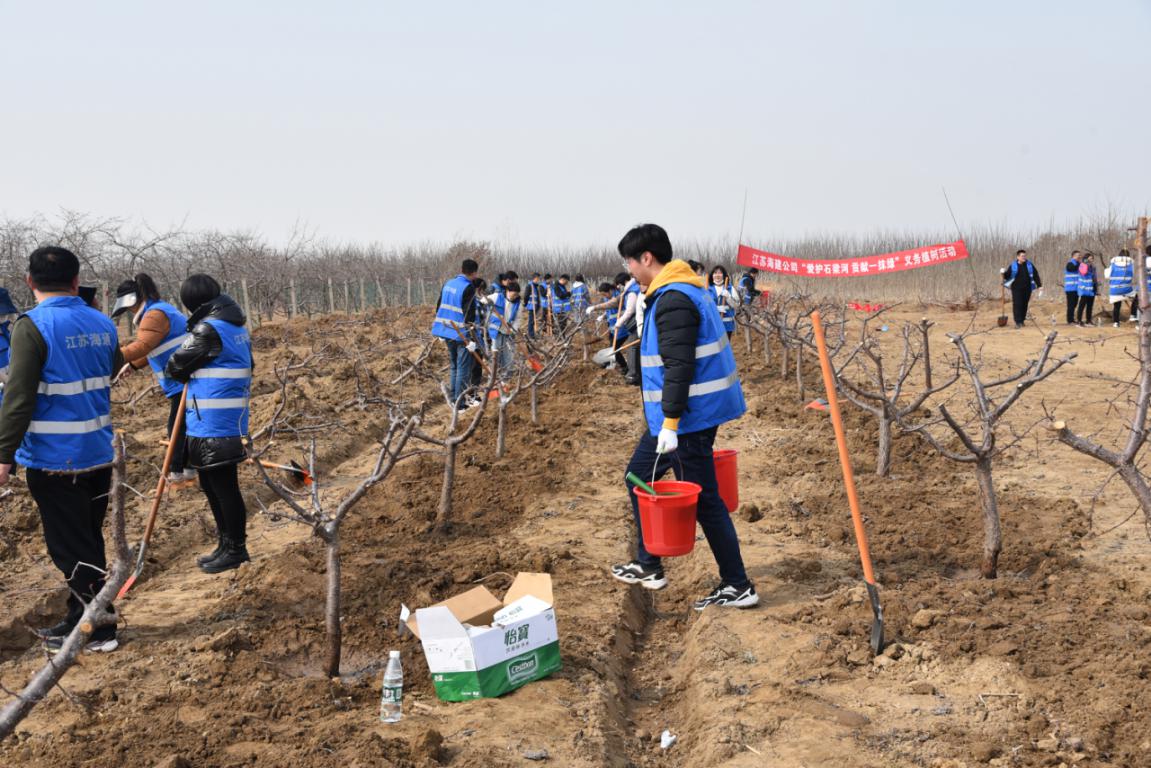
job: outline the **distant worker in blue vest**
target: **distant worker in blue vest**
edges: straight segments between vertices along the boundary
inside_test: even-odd
[[[586,310],[590,304],[590,290],[582,274],[577,274],[571,286],[571,290],[572,312],[578,316],[586,314]]]
[[[1082,257],[1079,269],[1078,294],[1078,302],[1076,312],[1076,321],[1079,326],[1094,325],[1094,302],[1098,289],[1096,269],[1094,262],[1094,254],[1086,251]]]
[[[195,274],[185,279],[180,288],[180,301],[190,313],[186,326],[191,330],[166,362],[163,375],[181,385],[188,384],[185,414],[187,425],[186,463],[198,471],[200,486],[206,497],[217,528],[217,546],[213,551],[196,559],[202,572],[213,574],[235,569],[250,559],[246,544],[247,511],[238,481],[238,465],[247,458],[244,442],[249,433],[249,405],[253,367],[252,347],[244,313],[232,298],[223,293],[216,280],[207,274]]]
[[[182,392],[182,384],[164,377],[164,367],[171,356],[184,340],[187,330],[185,317],[176,307],[162,300],[154,280],[147,273],[139,273],[133,278],[122,282],[117,288],[112,314],[114,320],[124,312],[131,312],[132,322],[136,329],[136,338],[121,345],[121,351],[129,366],[121,374],[121,378],[134,370],[150,367],[162,391],[170,402],[167,434],[171,435],[178,411]],[[194,470],[185,468],[184,451],[187,424],[182,421],[177,436],[168,479],[169,483],[189,482],[197,478]]]
[[[552,287],[552,310],[554,321],[554,328],[555,332],[562,334],[566,327],[569,316],[572,310],[572,295],[569,285],[570,277],[566,274],[561,274]]]
[[[1065,264],[1063,288],[1065,293],[1066,305],[1066,323],[1070,325],[1075,324],[1075,313],[1078,302],[1079,269],[1081,262],[1081,251],[1073,250],[1069,259]]]
[[[490,347],[493,351],[492,359],[501,380],[508,381],[514,371],[516,334],[520,325],[521,295],[521,288],[518,282],[513,280],[505,285],[502,293],[492,293],[486,299],[491,309],[487,327],[490,340]]]
[[[710,606],[747,608],[758,604],[758,596],[744,568],[737,532],[719,492],[712,452],[718,426],[741,417],[746,408],[734,358],[717,309],[706,293],[706,280],[694,274],[686,262],[672,259],[672,247],[666,231],[654,224],[644,224],[630,230],[617,246],[636,282],[646,286],[646,313],[641,332],[642,404],[647,426],[626,469],[647,481],[672,469],[678,478],[701,486],[696,516],[719,568],[720,583],[712,592],[693,603],[698,611]],[[628,486],[636,528],[637,554],[633,561],[611,567],[613,578],[650,589],[662,589],[668,583],[661,561],[646,550],[641,535],[637,499]]]
[[[7,288],[0,288],[0,402],[2,404],[3,388],[6,381],[9,369],[11,333],[11,325],[19,315],[19,310],[12,301]]]
[[[77,294],[80,263],[76,255],[63,247],[46,246],[31,252],[26,280],[38,304],[12,325],[9,375],[0,414],[0,485],[7,483],[15,462],[26,468],[26,485],[39,510],[46,547],[53,564],[63,573],[69,591],[64,618],[54,626],[35,630],[49,651],[58,651],[83,614],[86,604],[103,588],[107,566],[102,530],[112,478],[113,444],[110,389],[113,376],[123,365],[115,325],[103,314],[86,305]],[[101,626],[92,631],[85,650],[106,653],[119,647],[115,626]]]
[[[537,272],[532,275],[526,285],[522,300],[527,319],[527,335],[529,339],[534,339],[536,335],[538,313],[540,309],[539,295],[540,291],[540,274]]]
[[[444,340],[447,348],[450,366],[449,395],[452,405],[459,411],[480,403],[476,398],[464,398],[471,384],[474,362],[473,353],[479,354],[475,326],[477,315],[476,286],[475,281],[479,268],[477,262],[471,259],[464,259],[461,266],[461,273],[444,284],[437,303],[435,319],[430,333]]]
[[[1138,315],[1138,301],[1134,278],[1134,262],[1127,249],[1122,249],[1105,268],[1104,272],[1108,287],[1108,298],[1112,306],[1112,319],[1114,327],[1120,327],[1121,309],[1124,301],[1130,299],[1131,320],[1136,322]]]
[[[1037,291],[1043,286],[1038,271],[1028,259],[1026,250],[1021,249],[1016,252],[1015,259],[1009,266],[1000,270],[1004,286],[1010,289],[1012,298],[1012,309],[1015,328],[1019,329],[1023,327],[1026,319],[1029,304],[1033,291]]]
[[[736,312],[740,305],[738,292],[731,283],[727,270],[721,265],[716,265],[711,272],[711,278],[708,289],[720,312],[725,332],[730,340],[735,328],[735,320]]]
[[[756,282],[759,273],[756,268],[750,268],[741,278],[739,282],[739,290],[743,299],[743,304],[752,305],[762,292],[756,288]]]

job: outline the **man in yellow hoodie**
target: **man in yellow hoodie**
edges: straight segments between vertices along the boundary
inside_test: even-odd
[[[739,418],[746,410],[735,362],[717,307],[706,289],[706,279],[695,274],[686,262],[672,259],[672,248],[666,231],[651,223],[632,228],[619,243],[619,250],[636,282],[647,286],[640,348],[641,390],[647,428],[637,445],[627,470],[646,480],[673,470],[678,478],[701,485],[697,517],[719,568],[720,584],[710,593],[693,604],[700,611],[710,605],[745,608],[758,604],[758,596],[744,569],[737,533],[718,489],[712,450],[718,425]],[[661,589],[668,584],[659,558],[646,551],[639,530],[638,500],[630,493],[637,532],[637,555],[633,561],[611,567],[614,579],[650,589]]]

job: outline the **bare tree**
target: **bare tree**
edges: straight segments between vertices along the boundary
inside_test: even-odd
[[[974,398],[970,405],[975,417],[962,423],[953,416],[945,403],[939,406],[940,418],[925,423],[903,426],[908,431],[918,434],[940,454],[953,461],[974,464],[984,522],[984,540],[981,573],[984,578],[996,578],[999,556],[1002,549],[1001,525],[992,476],[993,461],[1021,440],[1030,429],[1019,432],[1009,428],[1013,439],[1005,445],[997,444],[997,432],[1007,411],[1016,403],[1026,390],[1047,378],[1078,355],[1072,353],[1049,364],[1049,357],[1057,335],[1054,331],[1047,336],[1045,344],[1037,360],[1029,361],[1023,370],[998,380],[984,381],[979,364],[974,361],[967,347],[965,335],[948,334],[948,338],[958,350],[958,365],[970,380]],[[931,432],[930,427],[943,423],[961,442],[962,451],[945,446],[944,440]],[[995,391],[1012,384],[1009,390],[1000,395]]]
[[[16,698],[0,709],[0,740],[6,738],[27,715],[52,689],[75,663],[80,653],[97,627],[115,625],[117,616],[110,611],[113,600],[133,569],[133,559],[127,539],[124,507],[125,455],[122,435],[115,436],[110,493],[110,515],[114,555],[114,559],[106,575],[105,584],[94,598],[88,602],[78,623],[65,640],[59,652],[50,657],[21,692],[13,694],[2,689]]]

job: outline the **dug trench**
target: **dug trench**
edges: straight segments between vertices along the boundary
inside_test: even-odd
[[[713,587],[715,567],[706,545],[668,563],[669,588],[653,593],[611,582],[606,568],[630,555],[630,513],[620,475],[641,427],[634,393],[614,373],[578,364],[541,397],[541,425],[530,424],[526,403],[513,405],[508,456],[494,460],[494,421],[462,449],[453,529],[446,537],[428,532],[439,494],[440,463],[432,454],[410,460],[354,510],[345,528],[345,653],[341,680],[321,676],[323,551],[301,526],[254,517],[254,563],[222,579],[200,576],[186,562],[206,540],[198,498],[180,501],[156,551],[153,575],[125,605],[125,645],[115,654],[88,658],[63,681],[72,698],[53,693],[0,749],[0,760],[9,765],[153,765],[176,756],[196,765],[517,765],[540,759],[564,766],[921,765],[1138,765],[1146,754],[1147,582],[1083,557],[1084,511],[1014,467],[1000,473],[1006,545],[998,581],[976,579],[980,534],[974,479],[906,438],[898,438],[893,478],[871,478],[873,424],[849,409],[847,423],[887,617],[888,652],[874,661],[866,645],[870,614],[862,587],[830,427],[822,413],[803,409],[794,386],[756,356],[740,357],[749,414],[721,431],[721,444],[739,449],[743,504],[736,514],[745,559],[763,601],[756,610],[693,612],[690,602]],[[518,569],[553,573],[564,669],[502,698],[449,705],[436,700],[417,640],[397,636],[397,607],[425,605],[483,582],[499,594]],[[351,482],[372,457],[371,429],[357,416],[342,433],[327,436],[321,453],[332,481]],[[377,723],[380,664],[390,647],[403,650],[407,688],[405,720],[392,726]],[[307,391],[335,412],[353,397],[346,368],[314,376]],[[9,689],[41,663],[30,650],[0,667]],[[5,587],[22,583],[14,577],[36,546],[25,541],[4,571]],[[667,751],[657,741],[665,728],[678,738]],[[395,360],[376,365],[374,375],[391,377]]]

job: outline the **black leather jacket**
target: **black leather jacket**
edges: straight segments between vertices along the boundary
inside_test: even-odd
[[[189,381],[195,371],[206,366],[222,352],[223,344],[215,328],[203,321],[210,317],[240,326],[246,324],[246,317],[241,309],[231,297],[222,294],[215,299],[201,306],[188,318],[189,336],[169,359],[165,368],[165,376],[183,383]],[[248,458],[241,436],[226,437],[188,437],[186,465],[199,469],[209,469],[239,463]]]

